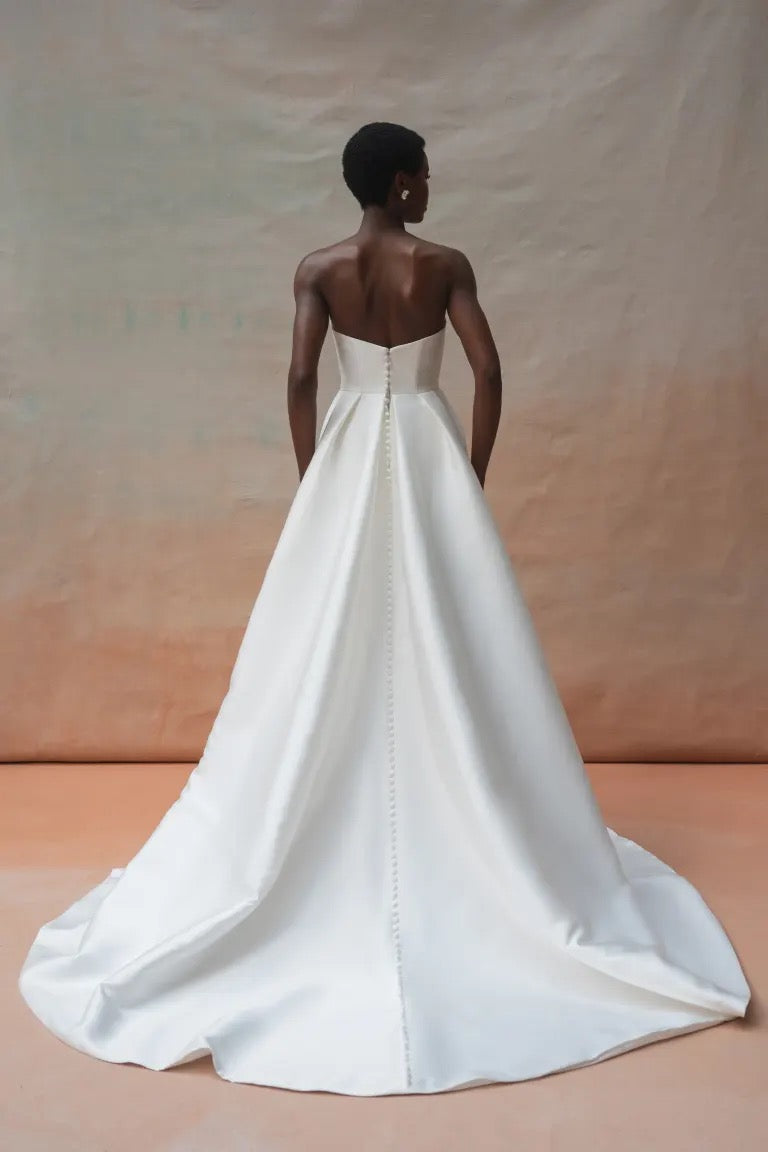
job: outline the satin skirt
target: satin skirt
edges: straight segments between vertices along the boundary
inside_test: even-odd
[[[139,851],[37,932],[19,976],[20,994],[46,1027],[71,1046],[100,1059],[164,1069],[210,1054],[220,1077],[239,1082],[360,1095],[432,1092],[533,1078],[744,1015],[751,994],[728,936],[694,886],[649,852],[605,825],[502,540],[467,455],[466,441],[444,394],[438,388],[410,394],[336,392],[247,622],[231,678],[202,755],[180,794]]]

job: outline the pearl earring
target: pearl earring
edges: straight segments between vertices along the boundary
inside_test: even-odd
[[[408,197],[409,193],[409,189],[404,189],[401,194],[401,198],[404,200]]]

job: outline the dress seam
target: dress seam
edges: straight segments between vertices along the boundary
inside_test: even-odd
[[[391,902],[391,927],[394,946],[401,1029],[407,1088],[411,1086],[412,1080],[409,1037],[405,1007],[400,919],[400,884],[397,845],[398,841],[396,787],[396,761],[394,707],[393,650],[394,597],[393,591],[393,536],[394,530],[391,452],[391,357],[387,351],[385,362],[386,385],[384,406],[387,515],[387,587],[386,610],[386,696],[390,842],[390,860],[392,891]]]

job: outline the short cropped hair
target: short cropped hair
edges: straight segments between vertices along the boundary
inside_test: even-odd
[[[415,131],[401,125],[387,122],[373,122],[363,126],[350,138],[344,148],[342,156],[342,170],[345,183],[363,208],[370,204],[385,205],[395,174],[399,171],[404,171],[411,175],[416,175],[423,164],[425,139]]]

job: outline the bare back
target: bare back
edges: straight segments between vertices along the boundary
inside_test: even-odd
[[[449,290],[448,260],[445,249],[404,232],[364,238],[352,237],[323,250],[318,279],[326,301],[331,325],[345,334],[386,346],[409,343],[444,326]]]
[[[482,483],[498,425],[501,402],[501,372],[498,352],[485,314],[478,300],[475,276],[467,257],[460,250],[435,244],[398,229],[383,229],[359,233],[307,255],[300,262],[294,278],[295,313],[288,394],[293,397],[308,393],[313,397],[306,428],[298,415],[291,426],[303,467],[314,446],[314,397],[316,393],[318,362],[329,325],[345,335],[389,348],[423,339],[444,327],[448,317],[459,338],[475,379],[475,400],[473,411],[472,462]]]
[[[390,347],[420,339],[441,329],[449,318],[464,348],[476,379],[499,374],[498,353],[484,312],[478,301],[474,273],[465,255],[459,250],[430,242],[403,231],[385,231],[365,235],[357,234],[305,256],[297,268],[294,285],[296,305],[291,373],[295,379],[308,378],[315,372],[329,324],[344,335]]]

